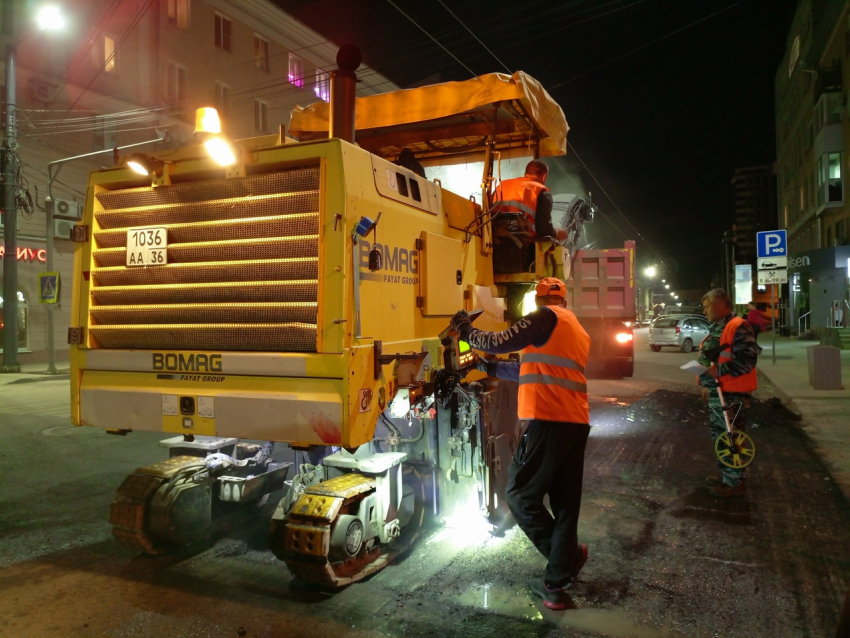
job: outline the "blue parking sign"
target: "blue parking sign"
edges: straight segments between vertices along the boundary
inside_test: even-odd
[[[785,230],[774,230],[774,231],[757,232],[757,257],[762,258],[782,256],[787,257],[787,234]]]

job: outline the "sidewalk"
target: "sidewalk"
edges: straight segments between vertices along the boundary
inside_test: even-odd
[[[761,335],[760,344],[764,349],[759,359],[760,389],[755,395],[763,400],[776,396],[788,407],[803,417],[802,428],[812,438],[833,475],[846,496],[850,500],[850,351],[841,351],[843,389],[830,391],[812,389],[808,378],[807,347],[819,344],[815,341],[800,341],[784,338],[776,338],[776,364],[772,362],[770,333]]]
[[[47,363],[34,363],[21,365],[21,373],[0,373],[0,387],[16,381],[24,379],[35,380],[62,379],[67,379],[70,372],[69,361],[61,361],[56,363],[57,372],[56,376],[46,373]]]

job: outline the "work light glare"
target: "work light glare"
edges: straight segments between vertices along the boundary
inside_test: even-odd
[[[42,30],[53,31],[62,30],[65,26],[65,20],[57,6],[53,5],[47,5],[40,8],[36,15],[36,21],[38,28]]]
[[[225,140],[220,137],[213,137],[206,141],[204,145],[207,151],[216,163],[222,166],[228,166],[233,165],[236,161],[235,155],[231,147]]]
[[[196,110],[196,120],[195,133],[221,134],[221,124],[219,116],[215,108],[209,107],[203,107]]]
[[[130,169],[137,173],[141,175],[149,175],[149,170],[139,162],[134,160],[128,160],[127,165]]]

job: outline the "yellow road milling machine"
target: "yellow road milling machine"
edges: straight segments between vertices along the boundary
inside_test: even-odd
[[[84,217],[74,230],[76,244],[70,343],[73,423],[117,432],[162,431],[169,458],[131,473],[118,488],[110,513],[115,537],[131,547],[154,554],[204,538],[240,516],[254,515],[270,493],[286,489],[270,523],[270,546],[299,579],[332,587],[344,586],[382,568],[417,536],[426,515],[460,513],[502,523],[507,470],[516,444],[516,384],[486,378],[475,367],[478,356],[445,327],[458,308],[477,311],[476,327],[506,329],[507,300],[545,274],[563,277],[569,250],[545,241],[529,248],[539,256],[530,272],[494,274],[494,242],[490,211],[494,167],[501,158],[564,155],[568,128],[561,109],[536,81],[523,73],[501,74],[354,99],[358,53],[342,48],[332,80],[331,101],[296,110],[288,133],[234,141],[218,133],[216,113],[201,109],[194,143],[158,155],[135,155],[91,174]],[[424,178],[418,167],[483,161],[481,205]],[[273,461],[274,443],[287,443],[296,453],[296,464]],[[394,163],[402,152],[415,158],[413,170]]]

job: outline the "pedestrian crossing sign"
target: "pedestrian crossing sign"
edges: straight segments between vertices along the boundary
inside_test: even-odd
[[[42,303],[54,304],[58,303],[59,297],[59,272],[47,272],[38,274],[39,282],[39,302]]]

